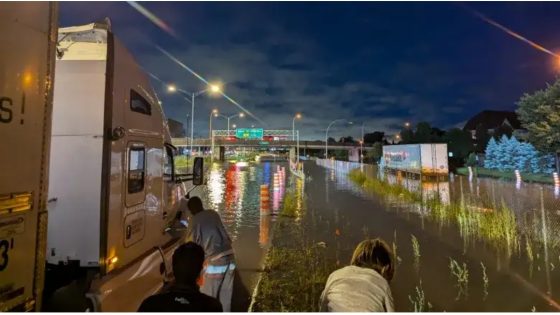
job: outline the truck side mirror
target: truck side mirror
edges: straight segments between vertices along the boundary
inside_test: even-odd
[[[196,157],[194,158],[193,169],[193,177],[192,181],[195,186],[203,185],[204,181],[204,170],[203,165],[204,167],[204,162],[202,157]]]

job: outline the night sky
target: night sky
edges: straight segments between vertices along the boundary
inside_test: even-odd
[[[323,139],[326,127],[332,119],[345,118],[354,122],[354,127],[338,126],[328,134],[334,138],[349,134],[359,139],[361,122],[365,122],[366,132],[376,130],[394,133],[407,121],[414,123],[425,121],[441,128],[461,127],[468,118],[484,109],[514,110],[521,94],[545,87],[560,72],[553,57],[526,44],[481,20],[459,4],[447,2],[433,3],[299,3],[149,2],[140,3],[168,24],[178,35],[174,37],[159,28],[125,2],[61,2],[60,7],[60,25],[67,26],[84,24],[110,17],[114,33],[122,40],[144,68],[166,81],[176,83],[178,87],[191,91],[204,89],[203,83],[175,64],[155,48],[158,44],[205,77],[225,83],[225,92],[265,122],[265,126],[252,119],[235,120],[239,127],[263,127],[267,129],[291,129],[292,117],[297,112],[302,112],[304,118],[296,123],[303,139]],[[479,3],[467,5],[554,52],[560,52],[560,3]],[[201,96],[196,99],[195,136],[207,136],[209,112],[213,107],[230,116],[240,110],[222,98]],[[170,95],[160,83],[154,80],[153,85],[161,100],[167,117],[186,122],[186,115],[190,113],[190,106],[177,95]],[[215,128],[226,129],[225,119],[214,121]]]

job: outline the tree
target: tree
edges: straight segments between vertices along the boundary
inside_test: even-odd
[[[548,173],[552,171],[550,167],[551,164],[549,159],[548,162],[549,168],[546,167],[547,162],[543,156],[541,156],[534,146],[529,143],[518,141],[514,135],[510,139],[504,134],[498,142],[492,137],[488,143],[486,150],[486,155],[484,164],[485,168],[496,169],[503,171],[509,171],[518,170],[523,172],[540,173]]]
[[[373,144],[378,142],[382,142],[385,134],[384,132],[376,131],[372,133],[368,133],[364,134],[364,143],[369,144]]]
[[[379,163],[380,160],[382,156],[382,148],[383,144],[381,142],[377,142],[373,144],[372,149],[373,150],[366,151],[365,156],[366,154],[366,159],[368,162],[372,162]]]
[[[458,159],[464,160],[469,153],[473,151],[473,146],[471,136],[469,132],[457,128],[453,128],[446,133],[444,140],[448,145],[448,151],[453,153],[453,156]]]
[[[402,144],[406,144],[415,143],[414,140],[414,132],[409,128],[405,128],[401,130],[400,135],[401,140],[400,143]]]
[[[339,143],[348,143],[352,144],[357,142],[353,139],[353,137],[351,136],[347,136],[345,137],[341,137],[339,141]]]
[[[442,142],[442,140],[445,134],[445,131],[440,129],[436,127],[432,127],[431,134],[431,142]]]
[[[491,137],[487,144],[485,152],[484,167],[490,169],[498,168],[497,167],[496,163],[496,159],[497,149],[498,145],[496,141],[493,137]]]
[[[518,106],[517,113],[521,122],[523,127],[528,131],[527,140],[532,144],[541,152],[555,154],[556,156],[556,170],[560,173],[560,77],[554,84],[548,85],[545,89],[537,91],[532,94],[526,94],[521,97],[517,104]]]
[[[490,138],[490,136],[487,129],[482,124],[478,124],[476,127],[475,133],[476,143],[476,152],[480,153],[485,152],[486,146],[487,145]]]
[[[334,138],[330,137],[329,137],[327,141],[329,143],[335,143],[336,141]]]
[[[498,142],[495,161],[496,161],[496,168],[502,171],[513,169],[512,154],[514,151],[514,147],[511,145],[510,140],[506,135],[503,135]]]
[[[472,152],[468,155],[468,156],[465,164],[472,167],[477,166],[477,158],[476,153]]]
[[[432,138],[432,129],[429,123],[425,122],[419,122],[416,127],[416,131],[414,134],[414,140],[412,140],[416,143],[430,143]]]

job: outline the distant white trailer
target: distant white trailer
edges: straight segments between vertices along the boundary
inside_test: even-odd
[[[448,175],[449,171],[448,166],[448,157],[447,144],[441,144],[415,144],[395,145],[383,146],[383,164],[385,168],[423,175],[432,176]]]

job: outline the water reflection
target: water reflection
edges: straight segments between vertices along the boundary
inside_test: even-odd
[[[271,205],[275,212],[280,209],[286,188],[286,167],[277,163],[264,162],[259,164],[239,165],[232,163],[213,163],[208,173],[208,182],[200,196],[209,207],[219,212],[226,228],[234,241],[240,236],[240,230],[247,228],[261,228],[262,232],[257,239],[253,239],[256,244],[266,241],[268,233],[270,220],[261,218],[260,203],[260,185],[268,185],[271,199]]]
[[[560,275],[553,264],[560,259],[560,204],[557,199],[556,190],[553,186],[501,181],[485,178],[450,176],[449,181],[431,182],[421,181],[401,173],[391,174],[379,173],[369,165],[359,169],[375,178],[381,177],[386,182],[403,187],[409,191],[421,194],[422,205],[403,201],[403,198],[386,193],[372,195],[348,179],[349,169],[356,168],[343,162],[316,163],[326,168],[327,179],[331,181],[333,173],[336,179],[334,184],[337,189],[349,191],[363,198],[382,199],[392,205],[389,209],[405,219],[416,223],[423,233],[437,233],[442,240],[453,239],[458,234],[462,243],[460,254],[470,258],[477,257],[484,257],[486,265],[496,266],[494,272],[506,274],[519,281],[523,287],[535,293],[542,298],[541,302],[534,301],[529,303],[541,303],[539,310],[546,309],[542,302],[558,310],[556,302],[560,297],[554,296],[552,283],[560,281]],[[495,291],[490,290],[489,309],[529,310],[532,305],[523,305],[521,309],[504,303],[507,299],[496,301],[503,297]],[[492,285],[511,294],[512,288],[505,279],[495,279]],[[437,257],[452,257],[448,248],[437,248]],[[431,230],[424,217],[429,217],[428,223],[432,222],[437,224],[437,230]],[[432,281],[441,282],[445,275],[436,273]],[[532,300],[531,295],[525,292],[520,299],[527,301]],[[400,225],[400,229],[412,229],[410,225]],[[336,209],[333,214],[338,226],[338,214]],[[533,260],[538,269],[533,277]],[[470,309],[468,305],[461,304],[461,310]],[[436,259],[422,254],[423,260]],[[421,216],[409,216],[414,212]],[[490,282],[498,275],[492,275]],[[524,239],[526,244],[520,245]],[[446,269],[439,269],[442,273]]]

